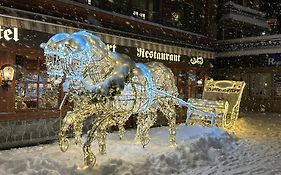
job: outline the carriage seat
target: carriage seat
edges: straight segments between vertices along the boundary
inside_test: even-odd
[[[208,112],[212,112],[215,114],[214,121],[209,117],[194,113],[190,110],[187,111],[187,118],[186,120],[187,124],[193,124],[198,123],[204,125],[208,125],[213,124],[219,127],[228,128],[232,126],[238,117],[239,110],[242,94],[245,86],[245,82],[243,81],[217,80],[219,81],[207,80],[205,83],[203,92],[202,99],[187,99],[195,108]]]

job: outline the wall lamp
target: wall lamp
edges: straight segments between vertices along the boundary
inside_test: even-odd
[[[2,66],[0,70],[0,75],[2,82],[1,87],[7,89],[9,87],[14,78],[15,71],[14,66],[9,64],[6,64]]]

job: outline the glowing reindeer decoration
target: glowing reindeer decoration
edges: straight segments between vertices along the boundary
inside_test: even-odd
[[[172,71],[161,63],[154,62],[145,64],[138,63],[134,63],[128,56],[110,52],[100,38],[85,31],[81,31],[72,34],[60,33],[53,36],[46,44],[42,44],[46,58],[47,72],[52,79],[54,84],[57,85],[64,81],[63,88],[67,98],[74,100],[75,105],[73,111],[67,113],[63,120],[59,135],[59,143],[62,151],[66,151],[69,145],[66,135],[70,126],[74,128],[75,137],[78,143],[80,140],[83,123],[87,118],[94,115],[94,119],[92,128],[88,133],[87,138],[83,146],[84,158],[85,164],[89,166],[94,166],[96,159],[90,148],[94,139],[98,140],[100,152],[105,153],[106,145],[105,141],[106,133],[106,129],[113,125],[117,125],[119,129],[119,135],[121,139],[125,133],[124,124],[132,114],[138,114],[136,139],[144,146],[148,143],[150,139],[148,133],[149,129],[156,121],[158,109],[167,117],[169,128],[169,141],[171,145],[175,145],[176,123],[176,118],[175,105],[179,104],[183,105],[196,112],[213,117],[214,114],[196,110],[192,105],[182,100],[177,98],[178,93],[174,77]]]

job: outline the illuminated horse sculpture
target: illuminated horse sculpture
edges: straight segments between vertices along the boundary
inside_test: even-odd
[[[60,33],[53,36],[46,44],[42,44],[46,58],[46,65],[49,76],[53,78],[54,84],[59,85],[64,78],[63,88],[69,98],[74,99],[75,106],[73,111],[68,113],[64,119],[62,125],[59,135],[60,146],[62,151],[66,151],[68,147],[68,141],[66,137],[67,132],[70,126],[73,126],[76,140],[80,139],[83,123],[88,118],[96,113],[92,128],[88,133],[86,141],[83,146],[84,160],[86,165],[91,166],[95,164],[96,159],[90,148],[94,139],[98,139],[99,149],[104,154],[106,145],[105,143],[106,129],[114,125],[118,125],[120,138],[124,135],[124,124],[132,114],[138,114],[136,139],[144,146],[148,143],[150,139],[148,133],[150,127],[156,122],[157,114],[157,110],[161,111],[167,118],[170,129],[169,144],[175,145],[176,123],[176,119],[175,104],[182,104],[192,109],[191,105],[177,98],[178,93],[174,77],[172,71],[161,63],[154,62],[145,64],[138,63],[134,63],[128,56],[110,52],[100,38],[85,31],[81,31],[70,35],[66,33]]]

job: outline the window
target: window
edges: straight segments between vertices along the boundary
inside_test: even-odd
[[[17,55],[16,58],[17,73],[16,76],[16,96],[15,109],[19,110],[22,109],[49,109],[58,108],[58,104],[59,94],[58,87],[53,87],[47,75],[46,70],[44,63],[44,60],[40,60],[39,58],[31,58],[19,55]]]
[[[200,0],[200,4],[198,1],[196,8],[191,4],[187,2],[183,1],[172,1],[171,10],[171,15],[172,25],[177,28],[192,32],[199,33],[204,33],[204,18],[205,20],[204,11],[204,6],[202,2]]]
[[[147,10],[148,5],[148,1],[146,0],[133,0],[131,1],[132,5],[132,11],[133,9],[132,15],[137,18],[144,19],[144,20],[146,19],[148,14],[147,15],[148,8]]]
[[[132,9],[132,14],[129,14],[137,18],[139,18],[141,19],[155,22],[160,23],[161,21],[160,17],[161,1],[155,0],[133,0],[131,1]]]
[[[270,95],[270,89],[271,91],[270,84],[271,86],[270,81],[271,77],[269,73],[258,73],[254,74],[251,74],[250,81],[251,79],[251,95],[254,96],[265,97],[269,97]]]
[[[273,82],[274,96],[277,97],[281,97],[281,75],[279,74],[274,74],[273,78]]]
[[[179,96],[181,99],[186,99],[187,97],[187,77],[188,75],[184,72],[180,72],[178,76]]]
[[[133,7],[136,8],[140,9],[141,10],[146,10],[147,2],[146,0],[132,0],[131,2]]]

